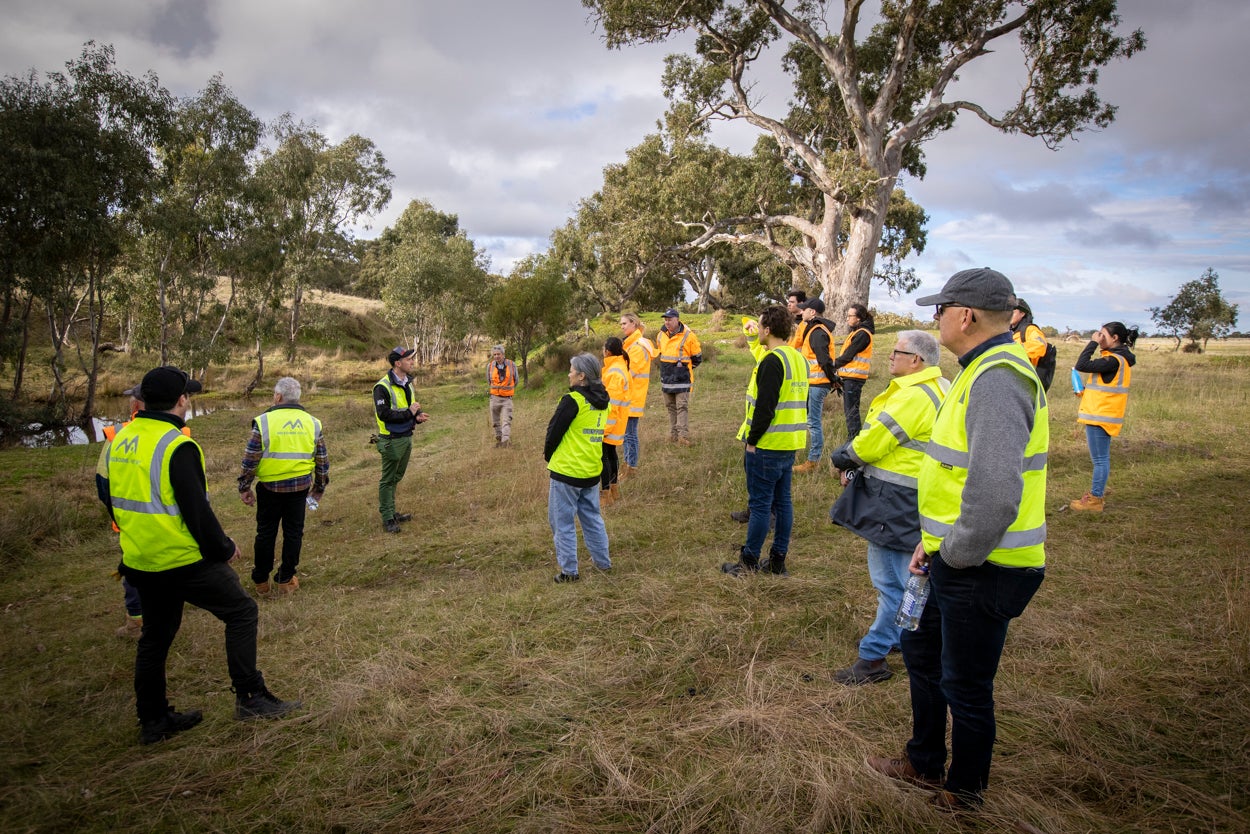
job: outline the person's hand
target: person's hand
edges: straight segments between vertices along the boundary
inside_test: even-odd
[[[847,472],[838,469],[838,474],[841,486],[846,488],[850,482]]]
[[[419,423],[423,423],[429,420],[431,416],[427,413],[423,412],[415,415],[415,422]]]
[[[254,492],[250,488],[240,493],[240,498],[245,505],[250,507],[255,505],[255,501],[256,501]]]
[[[929,555],[924,551],[923,542],[917,544],[913,554],[909,566],[909,572],[916,575],[925,575],[928,571],[920,569],[927,566],[929,562]]]
[[[410,404],[408,411],[415,415],[421,408],[421,404],[418,402],[414,402]]]
[[[743,329],[746,334],[753,336],[758,335],[759,331],[759,326],[758,321],[753,320],[743,324]]]
[[[241,556],[241,552],[236,543],[234,552],[230,558],[225,562],[228,564],[232,563]]]
[[[319,492],[311,492],[310,497],[315,501],[319,503],[323,499],[324,493],[323,491]]]
[[[756,453],[756,447],[748,444],[746,447],[746,452],[752,454]]]

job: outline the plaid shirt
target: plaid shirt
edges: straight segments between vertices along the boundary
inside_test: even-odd
[[[323,493],[329,482],[329,468],[328,453],[322,436],[318,436],[314,453],[314,470],[313,474],[277,481],[264,482],[265,490],[276,493],[292,493],[307,490],[317,494]],[[249,491],[263,452],[262,440],[259,428],[253,420],[251,433],[242,461],[242,469],[238,480],[239,492]]]

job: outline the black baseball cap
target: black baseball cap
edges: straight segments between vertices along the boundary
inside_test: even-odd
[[[406,358],[415,354],[415,349],[405,348],[402,346],[395,346],[387,357],[390,364],[393,365],[400,360]]]
[[[989,311],[1012,311],[1018,303],[1013,286],[1008,278],[998,271],[988,268],[975,268],[958,272],[951,276],[939,293],[916,299],[917,306],[932,306],[948,304],[955,304],[971,308]]]
[[[150,370],[144,377],[139,387],[139,396],[149,410],[165,410],[174,406],[183,394],[194,394],[203,391],[203,385],[175,366],[162,366]]]

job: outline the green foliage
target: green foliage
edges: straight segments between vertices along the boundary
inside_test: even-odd
[[[559,264],[549,257],[531,255],[517,264],[508,278],[496,286],[491,292],[485,323],[488,332],[502,339],[520,360],[523,378],[528,383],[528,356],[536,346],[554,339],[565,329],[571,289],[560,272]]]
[[[1239,304],[1229,304],[1220,291],[1218,273],[1209,267],[1200,278],[1183,284],[1178,292],[1165,306],[1148,308],[1153,320],[1158,326],[1161,332],[1175,338],[1177,349],[1181,347],[1182,338],[1189,339],[1186,351],[1198,351],[1200,341],[1204,350],[1210,338],[1221,338],[1231,333],[1237,322]]]

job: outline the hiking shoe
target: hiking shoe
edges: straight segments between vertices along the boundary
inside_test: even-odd
[[[793,467],[793,473],[805,473],[813,471],[817,468],[818,465],[816,461],[808,460]]]
[[[737,577],[743,577],[757,574],[760,570],[760,565],[757,563],[753,565],[740,561],[732,563],[723,563],[721,566],[721,571],[726,574]]]
[[[396,520],[392,518],[383,521],[383,529],[385,533],[397,534],[401,532],[400,524]]]
[[[750,515],[749,510],[744,510],[740,511],[734,511],[730,513],[731,520],[743,524],[748,523]]]
[[[565,583],[576,582],[580,580],[579,574],[570,574],[562,572],[554,576],[554,582],[559,583]]]
[[[408,522],[412,520],[413,516],[411,513],[396,513],[392,519],[396,522]]]
[[[1087,493],[1081,498],[1073,501],[1069,503],[1069,509],[1076,511],[1086,511],[1100,513],[1104,510],[1105,501],[1103,497],[1095,497],[1091,493]]]
[[[854,686],[886,681],[892,677],[893,673],[885,659],[875,660],[866,660],[860,657],[852,666],[836,671],[833,676],[834,681],[843,685]]]
[[[277,591],[282,595],[290,595],[295,593],[299,587],[299,581],[297,575],[292,575],[289,581],[285,582],[276,582]]]
[[[268,595],[271,591],[271,583],[267,580],[259,583],[255,583],[255,590],[258,595]]]
[[[115,634],[121,638],[128,638],[137,639],[142,635],[143,619],[142,615],[136,616],[128,616],[124,625],[116,629]]]
[[[692,441],[688,438],[682,437],[677,440],[677,445],[684,447],[692,447]]]
[[[904,752],[900,758],[869,757],[864,761],[871,769],[890,778],[923,788],[941,790],[943,785],[943,778],[939,777],[927,777],[920,774],[912,765]]]
[[[769,557],[760,561],[758,570],[762,573],[768,573],[779,576],[788,577],[789,574],[785,566],[785,556],[771,553]]]
[[[239,720],[247,720],[257,718],[278,718],[298,708],[302,705],[300,701],[282,701],[272,694],[266,687],[262,687],[259,691],[236,698],[236,708],[235,717]]]
[[[166,714],[155,719],[141,720],[140,725],[141,729],[140,738],[141,744],[147,745],[161,741],[183,731],[191,729],[202,721],[202,712],[198,710],[193,710],[183,713],[176,712],[171,705],[167,710]]]
[[[939,790],[929,799],[929,804],[936,809],[951,813],[975,812],[981,808],[981,797],[969,794],[955,793],[945,790]]]

